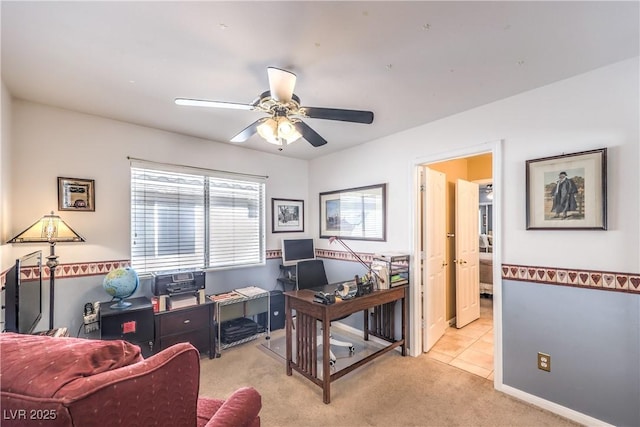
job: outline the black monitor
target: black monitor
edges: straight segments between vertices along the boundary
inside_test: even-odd
[[[14,332],[25,334],[33,333],[42,316],[42,251],[36,251],[17,259],[15,264],[6,273],[5,306],[5,331]]]
[[[314,240],[311,238],[300,238],[296,239],[290,238],[282,238],[282,253],[283,265],[288,266],[296,265],[299,261],[316,259]]]

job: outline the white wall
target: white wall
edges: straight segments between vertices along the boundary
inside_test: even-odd
[[[312,215],[311,228],[318,236],[318,192],[388,182],[387,243],[348,242],[356,251],[411,250],[414,227],[411,218],[414,185],[412,178],[413,165],[420,160],[438,158],[484,146],[486,142],[502,140],[502,161],[494,175],[503,177],[495,183],[501,190],[499,235],[502,239],[502,262],[506,264],[607,271],[640,274],[640,204],[639,59],[634,58],[350,149],[311,161],[309,188]],[[640,375],[640,292],[613,294],[606,291],[504,281],[499,284],[502,296],[502,339],[503,383],[520,396],[589,424],[595,419],[615,425],[640,425]],[[594,149],[608,147],[608,231],[525,230],[525,160]],[[552,355],[554,370],[542,378],[535,362],[538,350]],[[328,242],[324,240],[318,246],[328,249]]]
[[[127,260],[130,256],[130,165],[127,156],[154,161],[269,176],[266,187],[267,205],[267,249],[279,249],[281,235],[270,235],[270,198],[275,197],[307,200],[308,161],[298,160],[130,124],[19,100],[15,100],[13,114],[13,149],[11,161],[16,167],[10,195],[10,213],[14,219],[10,225],[10,234],[17,234],[50,210],[57,211],[57,176],[95,179],[96,212],[58,212],[72,228],[86,239],[86,243],[59,244],[57,248],[61,263],[113,260]],[[14,245],[14,251],[28,252],[32,245]]]
[[[0,128],[0,273],[10,266],[10,257],[6,241],[13,237],[9,235],[9,230],[11,219],[9,212],[9,198],[11,183],[11,127],[12,105],[12,99],[4,83],[1,81],[0,92],[1,101],[0,110],[2,125]]]
[[[312,216],[311,230],[318,234],[318,192],[388,182],[388,200],[387,243],[354,242],[353,247],[366,252],[377,250],[411,250],[412,226],[410,219],[411,193],[411,166],[416,160],[467,148],[491,141],[504,140],[502,196],[503,263],[550,266],[565,265],[575,268],[598,269],[625,272],[640,272],[639,184],[638,77],[638,57],[484,106],[332,155],[325,156],[310,162],[309,198]],[[525,160],[593,149],[608,147],[608,197],[609,229],[605,231],[525,231]]]
[[[60,243],[55,246],[61,264],[130,260],[130,164],[127,156],[154,161],[268,176],[266,187],[267,208],[266,223],[266,249],[279,249],[283,234],[271,235],[271,197],[307,200],[308,182],[308,162],[172,133],[20,100],[14,100],[11,118],[11,157],[2,161],[14,166],[8,184],[3,185],[3,209],[7,206],[10,220],[6,225],[9,239],[52,210],[57,212],[72,228],[86,239],[86,243]],[[103,276],[68,278],[56,277],[55,327],[66,326],[75,336],[81,323],[82,308],[87,301],[105,301],[109,298],[101,287]],[[257,285],[273,290],[279,272],[275,260],[271,260],[263,267],[236,269],[231,281],[225,272],[207,274],[207,293],[214,293],[249,285]],[[95,179],[95,212],[58,212],[57,179],[61,177]],[[3,246],[9,260],[39,249],[47,256],[47,244],[14,244]],[[43,319],[37,329],[48,329],[49,296],[46,290],[43,296]],[[135,296],[151,295],[148,280],[143,282]],[[3,112],[3,137],[6,117]]]

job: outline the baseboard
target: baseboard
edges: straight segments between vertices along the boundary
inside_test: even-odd
[[[536,406],[586,426],[613,427],[615,426],[587,415],[531,394],[525,392],[507,385],[502,384],[496,389],[518,399]]]

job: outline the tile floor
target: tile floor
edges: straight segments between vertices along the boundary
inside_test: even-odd
[[[444,335],[432,348],[426,355],[432,358],[488,379],[493,380],[494,371],[493,364],[493,300],[489,298],[480,298],[480,318],[468,325],[460,329],[453,327],[448,327]]]

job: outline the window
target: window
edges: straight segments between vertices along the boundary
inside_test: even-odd
[[[131,167],[131,255],[132,267],[141,273],[146,272],[180,270],[199,268],[221,268],[238,267],[265,263],[265,186],[263,178],[253,177],[192,168],[152,164],[134,161]]]

